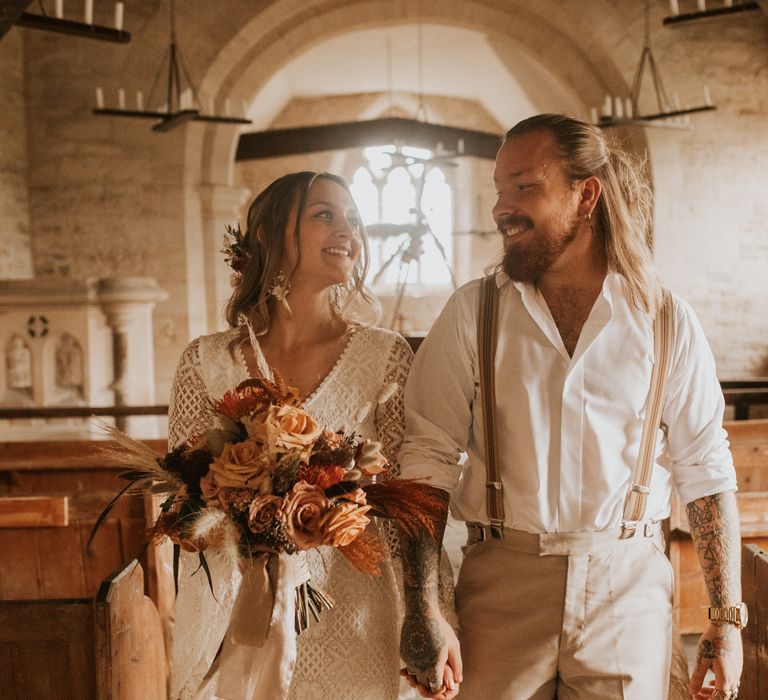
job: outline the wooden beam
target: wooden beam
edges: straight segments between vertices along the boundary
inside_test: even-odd
[[[0,528],[58,527],[67,527],[69,523],[68,497],[0,497]]]
[[[308,153],[391,144],[399,141],[411,146],[437,150],[438,144],[453,152],[463,151],[458,154],[494,160],[503,135],[422,122],[416,120],[399,118],[386,118],[366,121],[342,123],[245,133],[240,136],[235,161],[253,160]]]
[[[30,0],[8,0],[0,3],[0,38],[2,38],[14,25],[21,16],[28,5],[30,4]]]

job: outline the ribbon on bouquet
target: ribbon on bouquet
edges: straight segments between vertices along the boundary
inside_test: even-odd
[[[254,700],[264,698],[282,698],[287,695],[296,662],[295,590],[300,578],[295,555],[271,554],[249,560],[243,573],[241,584],[232,611],[230,625],[225,636],[220,653],[206,676],[207,681],[217,675],[215,696],[227,700]]]

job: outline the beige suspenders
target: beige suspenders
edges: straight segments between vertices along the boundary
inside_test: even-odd
[[[672,351],[674,343],[674,324],[671,293],[666,288],[662,290],[663,302],[654,319],[654,360],[649,391],[646,403],[646,412],[638,457],[632,476],[631,484],[625,499],[622,521],[622,538],[632,537],[639,521],[643,519],[648,498],[655,455],[656,433],[661,423],[661,414],[666,394],[666,387]]]
[[[632,537],[645,512],[655,455],[656,432],[660,425],[670,361],[674,342],[674,326],[671,295],[668,289],[663,289],[663,301],[654,321],[654,360],[638,459],[633,470],[631,482],[625,501],[622,522],[622,538]],[[486,498],[491,537],[503,539],[504,519],[503,491],[497,458],[497,433],[495,387],[495,355],[499,296],[495,275],[489,275],[481,281],[477,332],[478,358],[486,456]]]

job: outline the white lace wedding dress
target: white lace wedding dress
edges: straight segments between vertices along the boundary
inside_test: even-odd
[[[401,600],[394,559],[385,560],[380,578],[359,573],[337,550],[325,546],[307,553],[312,582],[335,601],[335,607],[323,613],[320,620],[297,638],[297,660],[288,697],[294,700],[341,700],[345,698],[381,700],[415,696],[399,678],[400,661],[398,652]],[[396,333],[376,328],[354,329],[339,360],[303,406],[322,427],[351,430],[362,436],[379,440],[393,466],[402,437],[403,416],[402,396],[412,354],[406,342]],[[207,557],[213,582],[214,596],[196,555],[182,553],[171,648],[171,698],[200,700],[215,697],[215,679],[200,689],[201,683],[216,654],[227,629],[241,574],[221,553],[207,551]],[[194,340],[183,353],[174,380],[169,413],[169,441],[172,448],[209,429],[213,416],[212,402],[250,376],[239,348],[240,328]],[[397,384],[397,391],[383,403],[377,404],[377,395],[389,383]],[[262,373],[270,372],[259,348],[254,349]],[[368,406],[371,410],[357,423]]]

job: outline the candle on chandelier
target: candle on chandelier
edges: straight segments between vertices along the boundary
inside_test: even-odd
[[[732,7],[733,5],[733,4],[732,0],[724,0],[724,6],[727,7]]]
[[[670,10],[672,15],[678,15],[679,13],[679,5],[678,0],[670,0]]]
[[[612,99],[610,95],[606,95],[604,103],[602,112],[604,117],[611,118],[612,116]]]
[[[622,98],[619,96],[614,97],[614,114],[617,119],[620,119],[624,117],[623,106]]]
[[[56,0],[55,5],[55,14],[56,18],[61,19],[63,18],[63,0]]]
[[[138,111],[144,111],[144,99],[143,92],[140,90],[136,92],[136,103]]]
[[[459,154],[463,154],[464,152],[465,147],[465,143],[463,138],[459,138],[457,142],[457,153]]]
[[[209,114],[214,115],[215,115],[215,101],[213,97],[209,97]]]
[[[697,7],[699,12],[703,12],[706,11],[706,0],[697,0]]]
[[[114,21],[116,30],[121,31],[123,30],[124,10],[124,2],[117,2],[115,5],[115,14]]]
[[[101,87],[96,87],[96,99],[97,109],[104,109],[104,96],[103,91]]]
[[[226,98],[224,102],[224,112],[226,116],[230,116],[230,99]]]
[[[90,25],[93,24],[93,0],[85,0],[84,21],[85,23]]]
[[[625,100],[625,108],[624,106],[625,117],[630,119],[633,118],[633,105],[632,100],[629,96]]]
[[[708,106],[712,106],[712,100],[710,92],[708,85],[704,85],[704,95],[705,105]]]
[[[590,110],[590,120],[592,124],[598,124],[599,120],[598,111],[596,107],[591,107]]]
[[[120,110],[125,110],[125,90],[122,88],[118,88],[118,105]]]

